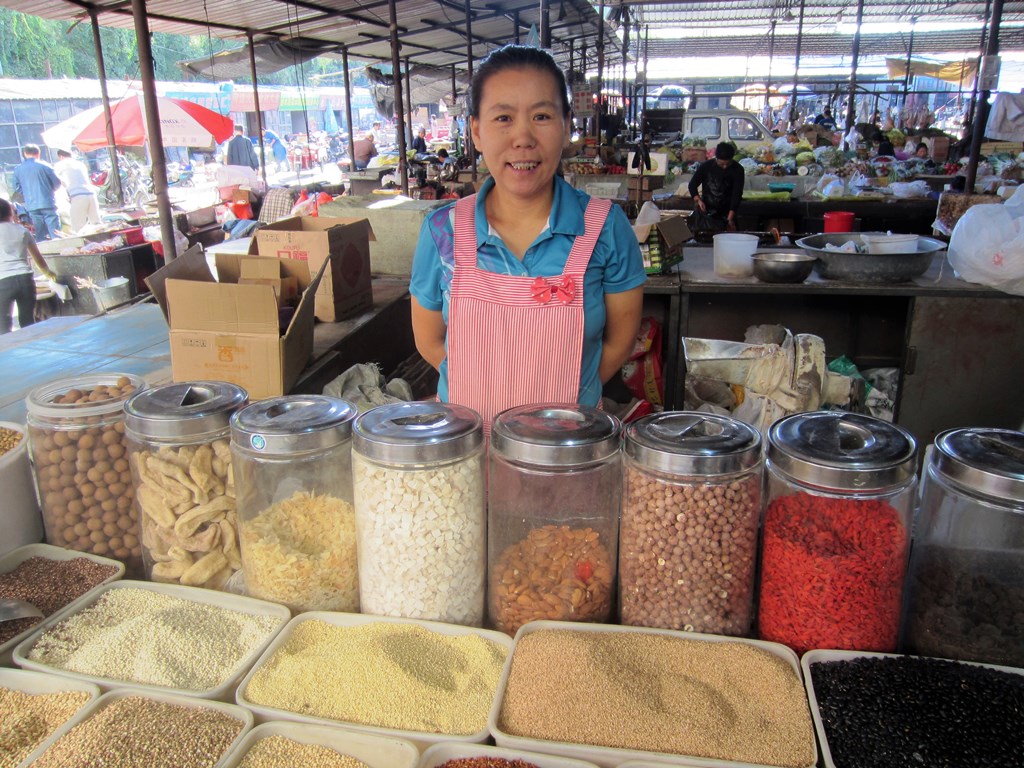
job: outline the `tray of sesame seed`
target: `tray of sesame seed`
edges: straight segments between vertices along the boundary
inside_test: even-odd
[[[797,655],[781,644],[741,638],[658,629],[537,620],[522,626],[516,634],[514,650],[506,663],[488,723],[497,745],[588,760],[604,768],[615,768],[631,760],[649,760],[663,764],[701,768],[814,768],[818,759],[814,731]]]
[[[223,768],[277,768],[284,765],[297,766],[304,768],[356,768],[357,761],[369,768],[415,768],[420,753],[411,742],[401,739],[358,732],[342,727],[283,721],[273,721],[258,725],[247,733],[230,754]]]
[[[873,652],[834,650],[811,650],[802,655],[801,664],[825,768],[854,765],[865,768],[894,765],[935,766],[958,765],[1000,766],[1019,765],[1024,731],[1024,669],[965,661]]]
[[[457,760],[459,768],[471,768],[475,766],[482,768],[497,768],[502,765],[506,768],[597,768],[593,763],[575,759],[509,748],[449,742],[432,746],[425,751],[417,768],[442,768],[448,761]]]
[[[46,621],[14,649],[14,662],[21,667],[93,682],[103,690],[125,687],[233,702],[235,685],[287,622],[291,612],[283,605],[218,591],[177,585],[124,580],[95,589]]]
[[[236,705],[159,692],[119,689],[105,693],[87,705],[49,737],[20,764],[17,768],[63,768],[69,765],[87,765],[108,768],[182,768],[188,767],[223,768],[229,754],[253,725],[253,714]]]
[[[420,620],[335,612],[307,612],[293,618],[237,687],[236,702],[252,710],[259,721],[282,720],[341,725],[363,732],[408,739],[421,750],[434,743],[449,741],[482,742],[488,738],[487,719],[506,657],[511,651],[513,640],[503,633],[473,627]]]
[[[26,600],[40,609],[46,618],[63,611],[67,606],[102,586],[122,578],[126,567],[121,561],[92,554],[41,543],[22,546],[0,557],[0,597]],[[0,664],[11,664],[14,647],[32,633],[43,620],[37,619],[21,619],[0,624]]]

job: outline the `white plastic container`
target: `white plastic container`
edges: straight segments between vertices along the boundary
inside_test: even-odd
[[[593,763],[575,759],[500,747],[459,743],[436,744],[425,751],[417,768],[438,768],[449,760],[460,759],[484,758],[526,761],[540,768],[597,768]]]
[[[820,748],[822,768],[837,768],[830,750],[813,683],[811,668],[812,664],[840,661],[850,661],[860,658],[901,658],[900,654],[837,650],[818,650],[807,651],[801,658],[801,667],[810,705],[811,714]],[[964,661],[958,661],[957,663],[974,665],[1017,675],[1024,675],[1024,669]]]
[[[502,731],[498,725],[512,660],[511,654],[506,661],[489,719],[489,730],[498,746],[540,752],[589,761],[603,768],[617,768],[628,761],[651,761],[655,764],[693,768],[766,768],[757,764],[693,756],[535,739],[517,736]],[[776,655],[791,667],[798,680],[802,681],[800,662],[796,654],[786,646],[771,642],[715,635],[659,629],[567,622],[537,621],[524,625],[516,634],[515,641],[519,643],[525,635],[542,630],[566,630],[574,632],[655,634],[685,639],[721,643],[742,643],[757,647]],[[811,747],[817,756],[812,729],[809,734]],[[800,768],[815,768],[817,763],[813,762]]]
[[[289,610],[283,605],[204,588],[126,580],[109,584],[92,591],[70,605],[63,611],[39,625],[32,634],[14,648],[14,662],[21,667],[97,684],[104,691],[122,688],[161,694],[167,693],[181,696],[220,701],[232,701],[236,684],[285,625],[290,616]],[[271,617],[277,620],[274,628],[257,647],[238,663],[218,686],[204,690],[189,690],[89,675],[62,669],[30,659],[29,653],[42,634],[61,621],[93,604],[110,590],[127,588],[148,590],[181,599],[246,613]]]
[[[0,429],[7,429],[21,434],[22,438],[14,448],[0,456],[0,486],[3,490],[4,498],[0,513],[0,527],[5,533],[0,542],[0,556],[21,546],[42,541],[44,533],[43,524],[34,486],[28,452],[28,438],[25,426],[0,420]]]
[[[412,743],[402,739],[366,734],[334,726],[325,726],[294,722],[269,722],[257,726],[246,733],[232,750],[223,764],[223,768],[236,768],[255,744],[263,739],[274,736],[280,736],[302,744],[323,746],[360,760],[371,768],[415,768],[419,759],[419,752]]]
[[[919,236],[915,234],[869,233],[861,233],[861,240],[866,245],[868,254],[896,254],[917,253]]]
[[[76,726],[98,713],[104,708],[121,699],[129,697],[141,697],[164,703],[203,709],[213,709],[228,715],[240,721],[242,727],[240,732],[225,751],[223,755],[212,768],[224,768],[228,757],[236,748],[253,724],[253,716],[251,712],[232,704],[198,699],[153,691],[149,692],[127,689],[118,689],[104,694],[87,705],[32,752],[26,760],[19,764],[18,768],[29,768],[35,760],[41,757],[47,749]]]
[[[721,233],[713,236],[713,268],[716,275],[723,277],[753,277],[753,262],[752,255],[757,249],[759,241],[758,236],[739,233]]]
[[[307,612],[294,617],[266,649],[237,687],[236,702],[256,714],[259,723],[280,720],[336,726],[341,725],[356,731],[408,740],[422,750],[436,743],[449,742],[482,743],[489,738],[489,730],[484,728],[474,734],[463,736],[436,733],[385,728],[306,715],[289,710],[256,704],[246,697],[247,686],[258,670],[271,659],[281,646],[287,643],[296,626],[304,621],[317,620],[341,627],[354,627],[372,623],[390,623],[419,626],[436,633],[449,636],[477,635],[497,643],[505,648],[510,658],[513,645],[512,639],[503,633],[460,625],[420,620],[380,616],[334,612]]]
[[[0,645],[0,665],[11,664],[14,648],[38,629],[47,619],[55,619],[68,611],[71,606],[97,592],[105,585],[123,578],[125,567],[123,562],[75,550],[71,550],[47,544],[38,543],[22,546],[0,557],[0,574],[9,573],[26,560],[33,557],[42,557],[52,560],[67,561],[83,557],[99,564],[116,568],[115,573],[75,600],[70,601],[65,607],[48,617],[44,621],[17,635]]]

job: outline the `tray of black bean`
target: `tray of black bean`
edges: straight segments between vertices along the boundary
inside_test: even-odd
[[[804,654],[801,661],[814,724],[818,734],[824,768],[939,768],[1018,766],[1024,764],[1024,669],[924,657],[851,651],[814,650]]]

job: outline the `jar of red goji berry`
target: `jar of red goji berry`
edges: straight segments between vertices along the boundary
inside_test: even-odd
[[[762,495],[762,440],[758,430],[736,419],[714,414],[690,412],[667,412],[648,415],[626,426],[624,437],[624,482],[620,529],[619,570],[620,619],[623,624],[738,636],[747,636],[753,621],[755,568]]]
[[[488,471],[488,619],[493,627],[514,635],[522,624],[537,619],[607,623],[611,615],[616,566],[618,523],[621,496],[620,423],[616,417],[595,408],[577,405],[535,404],[510,409],[498,414],[493,423]]]
[[[838,649],[889,652],[896,650],[915,496],[917,449],[914,436],[894,424],[866,415],[822,411],[797,414],[779,420],[769,429],[766,456],[768,499],[763,526],[758,625],[760,638],[783,643],[800,653],[813,649]]]
[[[1024,569],[1024,432],[1001,429],[969,428],[946,431],[937,436],[922,482],[921,504],[909,566],[901,651],[914,654],[1018,667],[1024,667],[1024,591],[1021,586]]]

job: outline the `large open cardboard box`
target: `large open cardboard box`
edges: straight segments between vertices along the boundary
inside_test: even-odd
[[[328,265],[316,294],[315,317],[323,322],[335,322],[355,315],[371,307],[373,303],[370,263],[370,241],[376,239],[370,224],[365,217],[338,218],[302,216],[286,218],[267,225],[257,230],[250,246],[250,254],[292,259],[307,262],[311,272],[318,272],[324,264]]]
[[[294,278],[301,293],[299,303],[283,333],[280,329],[278,304],[274,284],[240,282],[251,260],[267,261],[266,257],[224,253],[215,255],[219,282],[214,279],[201,248],[194,247],[145,280],[169,323],[172,372],[173,381],[218,380],[238,384],[247,390],[252,400],[287,394],[307,364],[313,352],[314,297],[327,266],[326,259],[312,277],[307,262],[280,258],[278,273],[283,280]],[[257,272],[263,273],[266,264],[257,264]]]

